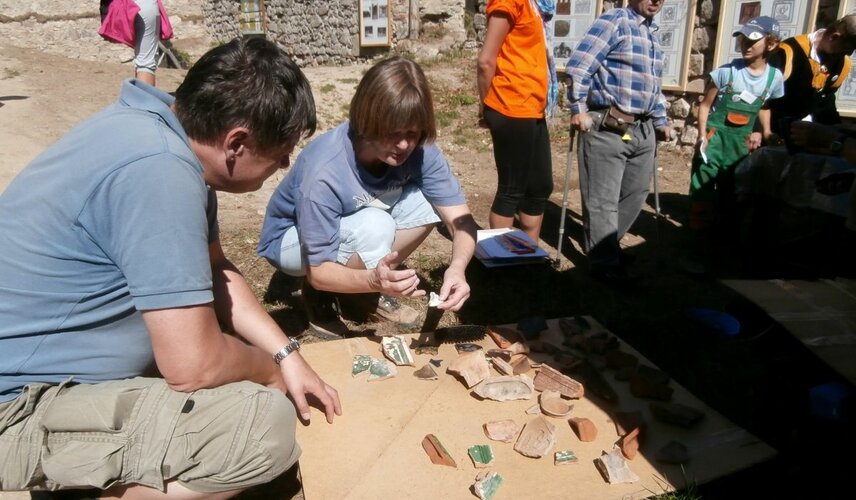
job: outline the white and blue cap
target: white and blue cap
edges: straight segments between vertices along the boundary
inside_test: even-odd
[[[771,17],[767,16],[759,16],[750,20],[739,29],[733,33],[733,37],[741,34],[745,36],[750,40],[759,40],[768,35],[772,35],[779,39],[780,34],[778,21]]]

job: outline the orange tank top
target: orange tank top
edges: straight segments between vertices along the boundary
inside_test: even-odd
[[[487,106],[507,116],[517,118],[543,118],[547,99],[547,59],[542,22],[540,16],[529,0],[489,0],[486,11],[488,17],[497,13],[503,13],[508,16],[512,27],[504,39],[497,56],[496,71],[484,101]]]

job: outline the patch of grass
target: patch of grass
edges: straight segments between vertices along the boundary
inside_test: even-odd
[[[471,105],[478,104],[479,100],[477,96],[475,96],[468,94],[453,94],[449,96],[449,103],[455,106],[467,106]]]
[[[337,80],[338,81],[342,83],[349,84],[356,84],[360,81],[356,78],[342,78]]]
[[[329,93],[335,90],[336,86],[334,84],[328,83],[323,85],[318,90],[322,93]]]
[[[435,112],[435,116],[437,123],[440,128],[444,128],[448,127],[454,123],[454,121],[458,119],[460,115],[457,110],[440,110]]]
[[[1,79],[10,79],[21,75],[20,71],[8,68],[4,68],[3,71],[3,75]]]

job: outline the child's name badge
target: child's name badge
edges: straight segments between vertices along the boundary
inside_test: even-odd
[[[743,90],[739,95],[740,100],[741,100],[749,104],[753,103],[757,98],[758,97],[746,90]]]

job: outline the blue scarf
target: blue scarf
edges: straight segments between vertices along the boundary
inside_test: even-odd
[[[545,114],[547,117],[551,116],[556,105],[558,94],[558,83],[555,69],[555,65],[551,49],[553,36],[551,23],[550,22],[555,14],[556,10],[556,0],[530,0],[539,13],[542,20],[544,34],[548,68],[548,74],[547,103],[545,109]]]

